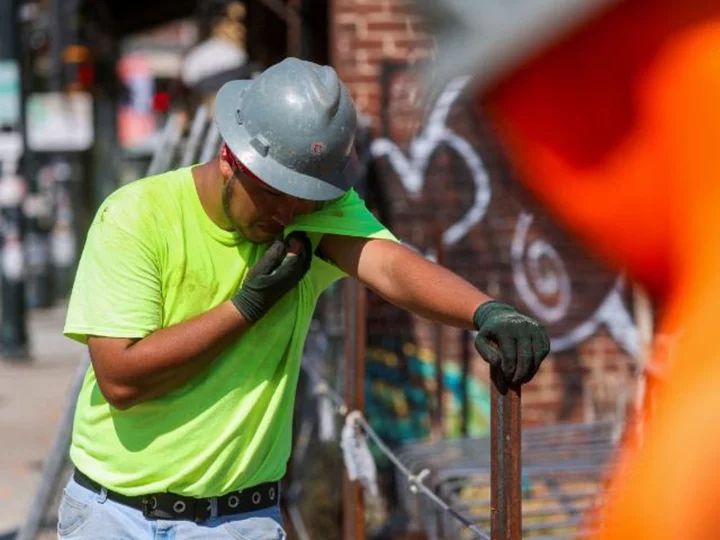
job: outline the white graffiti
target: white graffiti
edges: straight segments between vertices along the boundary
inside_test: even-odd
[[[511,247],[511,258],[514,284],[520,297],[532,312],[547,323],[555,323],[560,321],[566,316],[572,300],[571,280],[564,263],[554,247],[544,240],[537,239],[528,244],[528,231],[533,221],[533,215],[527,212],[522,212],[519,217]],[[623,302],[624,278],[620,276],[600,305],[590,318],[564,335],[552,339],[552,348],[557,352],[573,348],[596,333],[600,325],[605,325],[612,337],[623,349],[635,358],[639,353],[639,335],[633,320]],[[549,304],[547,298],[552,298],[553,302]]]
[[[371,147],[372,157],[388,159],[410,197],[417,198],[422,192],[426,179],[426,172],[435,151],[443,144],[451,148],[465,161],[475,186],[474,200],[469,210],[443,233],[443,243],[448,246],[456,244],[485,217],[492,195],[490,179],[480,156],[469,142],[450,129],[446,124],[450,110],[462,94],[469,81],[469,77],[460,77],[448,84],[436,101],[421,132],[410,141],[407,154],[387,137],[374,140]],[[527,246],[528,232],[533,220],[532,214],[523,211],[519,217],[511,248],[513,280],[520,298],[535,315],[548,323],[557,323],[566,317],[572,300],[571,280],[564,263],[555,248],[545,240],[535,239]],[[635,357],[639,354],[639,334],[631,316],[623,301],[624,279],[621,275],[595,312],[586,320],[568,332],[552,339],[553,350],[557,352],[573,348],[596,333],[603,324],[617,343],[627,352]]]
[[[552,339],[553,350],[557,352],[573,348],[596,333],[599,327],[604,325],[612,337],[627,353],[636,358],[640,353],[640,346],[638,330],[630,314],[623,301],[622,294],[625,287],[625,281],[623,276],[619,276],[611,290],[591,317],[587,320],[566,334]]]
[[[460,77],[451,82],[444,90],[436,102],[421,133],[411,140],[407,156],[391,139],[383,138],[374,140],[370,149],[374,158],[387,157],[411,197],[417,197],[422,191],[425,181],[425,174],[431,158],[437,148],[444,144],[452,148],[465,162],[475,185],[475,195],[473,203],[461,219],[443,233],[443,242],[448,245],[453,245],[466,235],[484,216],[491,198],[490,180],[480,157],[468,142],[446,126],[446,120],[451,108],[469,81],[469,77]]]
[[[512,273],[515,286],[524,302],[544,321],[548,323],[554,323],[563,319],[566,315],[571,302],[571,282],[564,263],[553,246],[543,240],[535,240],[526,248],[528,231],[533,220],[532,214],[522,212],[518,220],[511,248]],[[543,298],[556,298],[550,306]]]

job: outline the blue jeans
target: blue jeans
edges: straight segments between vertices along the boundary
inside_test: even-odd
[[[104,490],[99,494],[80,485],[71,478],[65,488],[59,509],[58,530],[58,540],[72,539],[85,540],[239,540],[285,540],[287,536],[282,526],[282,519],[278,505],[262,510],[221,517],[214,517],[200,524],[190,521],[160,520],[147,520],[140,510],[126,506],[108,499]]]

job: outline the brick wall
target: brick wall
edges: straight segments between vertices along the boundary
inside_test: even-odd
[[[379,121],[381,114],[381,61],[394,60],[413,62],[427,57],[430,50],[430,40],[422,31],[422,19],[412,11],[413,0],[335,0],[332,18],[334,47],[331,55],[334,63],[341,77],[351,89],[358,108],[371,117],[375,128],[379,129]]]
[[[367,199],[400,238],[427,254],[441,256],[445,264],[488,293],[544,320],[557,347],[551,359],[523,394],[524,422],[530,424],[592,419],[614,415],[620,402],[632,391],[632,314],[627,287],[616,287],[618,277],[588,255],[514,181],[491,130],[463,92],[447,88],[445,109],[424,98],[418,72],[430,54],[431,41],[422,32],[422,20],[412,12],[412,0],[336,0],[331,17],[334,48],[331,56],[340,75],[351,90],[359,110],[371,119],[375,165],[368,189]],[[371,345],[394,347],[409,341],[433,354],[437,347],[433,325],[415,318],[409,318],[378,298],[370,298],[369,328]],[[459,361],[462,335],[453,329],[444,329],[442,355],[449,361]],[[473,362],[473,377],[487,381],[487,369],[483,362]]]

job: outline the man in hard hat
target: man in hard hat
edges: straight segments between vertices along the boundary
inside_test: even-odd
[[[720,173],[717,147],[720,135],[718,100],[720,93],[720,3],[701,0],[678,2],[651,0],[566,0],[553,2],[493,4],[453,0],[422,0],[436,20],[443,76],[473,72],[477,77],[477,106],[490,118],[521,181],[592,250],[645,286],[661,312],[660,331],[674,340],[654,402],[640,438],[629,437],[605,509],[595,516],[600,538],[630,540],[706,540],[717,537],[720,508],[720,429],[711,414],[720,408],[720,367],[717,338],[720,313]],[[483,20],[494,22],[479,31]]]
[[[352,188],[349,170],[357,117],[350,95],[332,68],[288,58],[251,81],[232,81],[221,87],[216,100],[216,122],[224,144],[219,156],[210,162],[137,181],[113,193],[100,207],[89,232],[69,304],[65,335],[87,344],[93,361],[79,396],[70,455],[76,468],[61,503],[58,527],[60,538],[155,538],[159,533],[175,538],[284,538],[278,505],[279,487],[290,453],[293,402],[303,346],[317,298],[333,281],[349,274],[397,305],[441,322],[478,331],[477,347],[489,362],[498,365],[506,382],[523,383],[532,377],[550,348],[543,327],[508,305],[494,301],[462,279],[402,246],[371,214]]]

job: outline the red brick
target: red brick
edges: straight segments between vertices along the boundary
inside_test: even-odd
[[[368,50],[382,50],[383,46],[383,38],[368,39],[356,38],[352,40],[352,47],[355,51]]]
[[[339,14],[350,13],[356,16],[360,17],[384,13],[391,14],[390,7],[386,4],[357,4],[353,5],[338,6],[335,12]]]
[[[367,21],[367,27],[368,35],[374,37],[376,33],[381,36],[387,35],[389,33],[405,34],[407,30],[407,23],[403,20],[388,20],[386,21]]]

